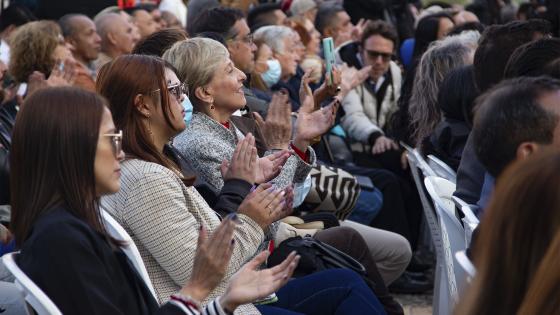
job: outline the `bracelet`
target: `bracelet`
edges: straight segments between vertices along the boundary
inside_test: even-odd
[[[187,295],[175,294],[174,294],[170,296],[171,300],[179,302],[183,304],[188,307],[193,308],[200,312],[201,310],[201,306],[199,302],[193,298]]]

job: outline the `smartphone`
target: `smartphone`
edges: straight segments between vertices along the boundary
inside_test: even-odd
[[[326,75],[330,76],[331,82],[334,82],[334,78],[332,72],[335,65],[334,43],[332,37],[328,37],[323,39],[323,49],[325,58],[326,68]]]

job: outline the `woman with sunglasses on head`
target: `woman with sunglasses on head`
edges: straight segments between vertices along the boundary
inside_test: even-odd
[[[123,148],[128,155],[121,166],[122,176],[122,186],[119,193],[102,198],[103,205],[129,233],[137,245],[160,300],[165,301],[169,292],[174,292],[188,276],[192,266],[191,258],[194,253],[200,225],[204,225],[212,233],[220,221],[219,215],[206,203],[182,171],[180,156],[170,154],[172,150],[167,145],[168,141],[185,129],[181,103],[185,95],[181,94],[181,84],[171,66],[159,58],[147,56],[131,55],[120,57],[101,69],[98,79],[98,91],[109,100],[116,125],[124,131]],[[209,300],[223,294],[232,274],[241,269],[246,261],[256,254],[264,239],[264,231],[269,229],[271,223],[286,215],[285,208],[292,207],[285,190],[276,190],[269,184],[260,185],[250,193],[251,187],[255,183],[257,158],[253,135],[248,135],[237,147],[225,175],[224,189],[232,184],[237,191],[237,203],[233,202],[227,212],[237,212],[237,217],[240,222],[234,233],[235,246],[224,279],[209,296]],[[378,303],[361,278],[347,270],[333,270],[294,280],[277,293],[278,301],[271,306],[241,305],[235,314],[300,314],[333,314],[344,311],[348,314],[362,310],[369,314],[383,313]]]
[[[120,186],[120,162],[124,157],[121,147],[123,133],[116,130],[105,101],[96,94],[75,88],[49,88],[37,92],[28,98],[18,115],[14,131],[11,158],[12,171],[11,184],[12,217],[11,226],[21,251],[16,260],[19,266],[46,294],[64,314],[198,314],[200,310],[197,299],[201,300],[218,284],[223,276],[233,250],[232,237],[236,222],[230,217],[224,221],[207,241],[206,232],[202,229],[189,279],[182,284],[168,302],[160,307],[120,247],[124,243],[109,236],[102,221],[98,205],[100,196],[117,192]],[[266,258],[266,253],[261,253],[234,276],[223,296],[211,303],[220,314],[277,289],[285,283],[296,265],[298,258],[293,255],[278,268],[260,271],[255,270]]]

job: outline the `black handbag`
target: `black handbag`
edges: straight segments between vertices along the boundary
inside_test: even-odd
[[[335,268],[339,268],[350,269],[357,273],[370,285],[374,285],[366,276],[366,271],[363,265],[350,256],[329,245],[322,242],[311,237],[305,237],[297,236],[285,240],[274,250],[267,260],[267,264],[269,268],[280,264],[292,251],[296,251],[301,257],[298,265],[294,273],[294,277],[299,277],[325,270]]]

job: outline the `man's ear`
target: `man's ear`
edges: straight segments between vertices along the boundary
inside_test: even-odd
[[[143,117],[148,118],[151,116],[151,109],[149,105],[145,102],[145,96],[141,94],[137,94],[134,99],[134,106],[135,108]]]
[[[107,38],[110,43],[114,46],[118,45],[117,44],[117,40],[116,37],[112,32],[108,32],[107,34]]]
[[[525,159],[539,150],[540,147],[538,143],[532,142],[522,142],[518,147],[516,153],[516,158],[519,159]]]
[[[73,38],[67,37],[69,38],[65,38],[65,41],[68,45],[67,46],[74,55],[76,52],[76,46],[77,48],[76,42]]]
[[[211,89],[210,92],[207,88],[199,86],[199,87],[196,88],[194,92],[196,98],[202,102],[208,104],[212,104],[214,101],[214,99],[211,93]]]

